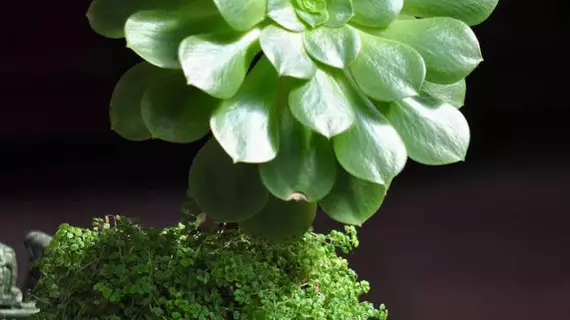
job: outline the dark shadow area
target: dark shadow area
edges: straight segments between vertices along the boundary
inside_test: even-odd
[[[489,20],[475,29],[486,59],[468,80],[468,97],[463,111],[471,126],[472,142],[466,162],[446,167],[426,167],[410,162],[402,175],[394,182],[382,208],[360,231],[361,246],[349,259],[361,277],[372,282],[370,298],[374,303],[386,302],[390,310],[390,320],[570,320],[570,207],[567,196],[570,180],[567,125],[568,107],[566,96],[568,61],[561,44],[568,37],[562,26],[563,1],[545,0],[538,6],[532,1],[501,0],[499,7]],[[201,143],[178,145],[156,141],[137,143],[125,141],[111,132],[108,117],[108,102],[116,81],[137,59],[121,41],[102,38],[91,31],[85,17],[88,1],[34,2],[11,3],[2,23],[3,46],[1,88],[0,165],[0,240],[18,250],[21,272],[26,268],[23,241],[27,230],[38,229],[52,233],[63,221],[88,227],[92,217],[113,213],[140,217],[143,222],[160,227],[176,222],[180,202],[185,194],[189,166]],[[323,231],[337,226],[320,213],[316,227]]]

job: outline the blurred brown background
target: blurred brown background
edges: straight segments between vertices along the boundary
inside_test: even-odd
[[[388,303],[392,320],[570,320],[570,207],[567,196],[570,183],[567,124],[569,106],[566,98],[568,61],[561,44],[567,37],[562,25],[563,1],[545,0],[539,3],[532,1],[501,0],[499,7],[487,23],[475,28],[486,60],[468,80],[468,99],[464,111],[472,127],[472,145],[466,163],[445,167],[426,167],[411,163],[393,186],[380,212],[360,230],[361,247],[349,258],[355,269],[372,284],[371,301]],[[31,229],[39,229],[52,233],[62,221],[88,226],[92,217],[112,213],[140,216],[146,223],[161,226],[176,222],[179,202],[184,195],[188,168],[200,144],[176,145],[158,142],[133,143],[122,140],[110,131],[107,112],[108,101],[115,82],[138,59],[119,41],[99,37],[89,29],[85,16],[88,1],[67,0],[54,2],[8,2],[1,22],[2,52],[0,151],[2,162],[0,169],[0,240],[16,248],[25,269],[24,234]],[[322,231],[337,226],[321,215],[316,226]]]

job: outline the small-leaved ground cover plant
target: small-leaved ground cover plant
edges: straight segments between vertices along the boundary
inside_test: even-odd
[[[143,60],[125,73],[117,84],[110,101],[111,129],[132,142],[156,139],[174,143],[191,143],[207,138],[190,167],[188,208],[202,226],[194,230],[189,222],[160,232],[123,222],[96,232],[62,225],[47,253],[37,294],[43,304],[45,319],[344,319],[386,318],[388,311],[357,300],[369,289],[335,252],[335,247],[347,250],[356,243],[354,226],[360,226],[378,211],[393,179],[403,170],[408,158],[425,165],[445,165],[465,160],[470,138],[469,125],[460,110],[466,98],[466,78],[483,60],[479,44],[471,27],[486,20],[498,4],[494,0],[93,0],[86,16],[96,33],[109,38],[124,38],[127,46]],[[349,226],[345,235],[336,231],[326,236],[310,232],[318,207],[336,221]],[[214,221],[219,225],[213,229],[204,228],[202,221]]]

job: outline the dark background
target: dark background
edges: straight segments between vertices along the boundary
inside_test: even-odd
[[[562,18],[564,1],[546,0],[540,1],[503,0],[489,21],[475,28],[486,60],[468,79],[468,99],[463,110],[472,127],[472,144],[466,162],[446,167],[426,167],[411,163],[393,185],[383,207],[360,231],[361,246],[349,259],[361,277],[370,280],[373,289],[369,297],[374,303],[387,302],[392,320],[570,320],[570,207],[567,194],[570,183],[567,124],[568,54],[561,46],[568,38]],[[159,226],[175,223],[178,215],[178,206],[185,192],[188,167],[200,144],[178,145],[156,142],[135,143],[124,141],[111,132],[108,117],[108,102],[116,80],[138,59],[120,41],[102,38],[90,30],[85,16],[88,0],[9,2],[3,6],[2,28],[0,153],[2,158],[0,169],[0,240],[16,248],[23,264],[25,255],[22,239],[29,229],[39,229],[52,233],[62,221],[87,226],[92,217],[112,213],[140,216],[144,222]],[[334,225],[321,214],[316,228],[325,231]]]

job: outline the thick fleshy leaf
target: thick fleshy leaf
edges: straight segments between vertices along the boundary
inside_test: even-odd
[[[459,109],[464,105],[466,94],[466,83],[464,79],[463,79],[458,82],[451,84],[446,85],[444,84],[437,84],[425,81],[423,85],[421,90],[423,95],[427,95],[438,100],[452,105]]]
[[[378,211],[383,201],[387,191],[386,186],[366,181],[356,178],[341,168],[339,168],[337,180],[331,192],[323,199],[319,201],[319,205],[325,213],[335,221],[345,224],[360,226]]]
[[[161,81],[155,83],[148,87],[142,99],[142,115],[145,123],[153,138],[175,143],[187,143],[199,140],[205,136],[209,130],[209,121],[210,115],[213,109],[217,104],[217,100],[197,89],[186,85],[186,82],[183,74],[173,70],[168,77],[164,77]]]
[[[247,31],[265,19],[267,8],[267,0],[249,0],[245,1],[229,0],[213,0],[226,22],[236,31]]]
[[[426,18],[427,17],[451,17],[462,21],[470,25],[476,25],[481,23],[489,17],[496,7],[499,0],[420,0],[405,0],[404,3],[403,12],[410,15]]]
[[[298,121],[328,138],[335,136],[349,129],[353,123],[354,119],[354,114],[350,102],[338,84],[336,78],[343,75],[339,71],[331,69],[326,70],[318,68],[313,78],[292,89],[289,96],[289,105],[292,113]]]
[[[297,16],[313,28],[315,28],[325,23],[329,18],[329,14],[327,10],[327,0],[291,0],[296,12]]]
[[[111,129],[127,140],[140,141],[150,139],[151,135],[142,119],[141,106],[142,97],[148,86],[162,76],[169,73],[169,71],[158,68],[146,62],[142,62],[129,69],[121,78],[118,82],[112,94],[110,105],[110,113]]]
[[[353,89],[356,84],[348,79],[342,83],[345,96],[349,98],[356,114],[353,126],[347,131],[333,138],[333,146],[338,162],[347,172],[360,179],[383,185],[389,185],[393,178],[403,170],[407,159],[406,149],[401,138],[385,117],[379,112],[368,98]]]
[[[417,162],[428,165],[443,165],[463,161],[468,149],[470,138],[470,132],[468,124],[461,112],[455,107],[449,104],[438,101],[430,97],[420,96],[405,99],[391,104],[386,115],[391,124],[395,127],[405,144],[410,158]]]
[[[443,17],[439,18],[433,18],[410,20],[395,20],[387,29],[372,31],[377,35],[395,40],[406,44],[413,48],[423,57],[427,69],[426,80],[434,83],[449,84],[457,82],[466,77],[483,61],[478,41],[470,27],[461,21],[450,18]]]
[[[190,36],[183,40],[179,48],[179,59],[189,84],[197,87],[215,97],[221,99],[228,99],[235,95],[241,86],[246,74],[253,59],[260,49],[258,41],[260,30],[256,28],[244,34],[221,33]]]
[[[417,95],[423,83],[426,72],[426,67],[422,58],[415,50],[403,44],[364,33],[360,33],[362,40],[362,48],[360,53],[352,64],[350,69],[356,81],[360,87],[366,94],[374,99],[382,101],[390,101],[399,100],[408,97]]]
[[[316,65],[306,52],[303,43],[303,37],[301,33],[296,33],[288,31],[274,25],[269,25],[262,30],[260,37],[260,41],[261,47],[265,55],[272,63],[280,76],[287,76],[302,79],[309,79],[313,77],[317,69]]]
[[[267,5],[268,17],[284,28],[296,32],[303,32],[306,28],[299,18],[296,13],[295,8],[290,0],[268,0]]]
[[[325,26],[333,28],[334,27],[339,27],[344,25],[351,20],[354,15],[354,11],[353,7],[352,0],[327,0],[327,9],[329,14],[329,18],[325,25]]]
[[[124,27],[128,17],[138,11],[162,8],[163,10],[176,8],[183,4],[187,0],[124,0],[120,1],[114,0],[93,0],[90,5],[87,13],[87,17],[91,27],[96,33],[109,38],[124,38]],[[193,0],[196,2],[203,2],[212,0]]]
[[[316,204],[305,202],[283,201],[277,198],[270,196],[266,206],[257,214],[251,218],[239,223],[240,227],[245,231],[256,236],[264,238],[275,243],[283,243],[297,240],[302,237],[312,224],[316,215]]]
[[[192,197],[203,211],[212,219],[225,222],[239,222],[250,218],[262,210],[269,198],[269,194],[260,179],[257,165],[239,163],[235,165],[215,139],[211,139],[203,146],[194,159],[189,173],[190,192]]]
[[[210,2],[208,6],[203,5],[188,13],[183,14],[177,11],[169,11],[159,10],[138,12],[129,17],[124,27],[127,46],[148,62],[160,67],[178,69],[180,68],[180,63],[178,57],[178,48],[182,40],[191,35],[208,31],[212,32],[218,29],[227,29],[227,26],[217,11],[216,7]]]
[[[259,165],[262,182],[274,196],[286,201],[297,200],[316,202],[328,194],[334,185],[336,178],[336,160],[329,140],[304,126],[296,120],[286,107],[286,95],[283,100],[284,107],[280,119],[280,136],[287,138],[281,140],[279,151],[275,159],[267,163]]]
[[[361,48],[361,41],[358,32],[353,28],[349,26],[345,26],[338,28],[330,28],[322,27],[305,32],[303,38],[305,48],[310,55],[317,60],[327,65],[341,69],[348,67],[354,60],[357,56]]]
[[[278,118],[276,104],[276,97],[279,80],[278,76],[270,62],[263,57],[255,66],[236,95],[228,100],[224,100],[211,116],[210,125],[213,134],[234,162],[261,163],[274,159],[279,148]]]
[[[404,0],[352,0],[355,14],[351,21],[361,25],[370,27],[381,28],[388,26],[398,15],[402,8]]]

